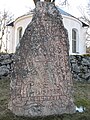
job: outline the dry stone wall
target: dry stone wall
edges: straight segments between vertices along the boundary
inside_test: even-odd
[[[23,36],[20,42],[20,47],[16,50],[15,57],[15,61],[13,65],[13,69],[12,73],[11,82],[10,87],[11,85],[11,99],[9,105],[9,109],[14,113],[17,115],[32,116],[42,116],[56,114],[68,113],[72,113],[75,112],[75,107],[73,102],[72,93],[72,86],[73,88],[72,79],[69,63],[69,43],[68,39],[67,30],[63,27],[62,17],[60,13],[53,3],[46,2],[38,2],[36,6],[33,18],[31,22],[27,27]]]
[[[69,56],[70,60],[71,69],[73,80],[78,81],[85,82],[89,82],[90,84],[90,55],[71,55]],[[0,78],[6,77],[10,75],[11,75],[11,74],[13,67],[12,67],[14,62],[15,56],[14,54],[9,54],[1,53],[0,56]]]
[[[70,58],[71,67],[73,78],[75,81],[88,82],[90,83],[90,55],[71,55]]]
[[[11,65],[13,62],[13,56],[12,58],[13,54],[10,54],[0,53],[0,78],[7,77],[9,74],[10,76],[11,70],[12,72]]]

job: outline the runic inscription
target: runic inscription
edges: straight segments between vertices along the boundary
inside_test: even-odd
[[[72,79],[70,70],[69,65],[69,44],[67,30],[63,27],[62,17],[59,11],[55,6],[54,4],[47,2],[37,2],[36,9],[35,7],[33,18],[30,24],[28,25],[22,38],[20,41],[20,46],[16,51],[15,56],[15,61],[13,65],[13,69],[11,77],[11,99],[9,105],[9,109],[14,113],[17,115],[32,116],[40,116],[51,115],[56,114],[71,113],[75,112],[75,108],[72,97]]]

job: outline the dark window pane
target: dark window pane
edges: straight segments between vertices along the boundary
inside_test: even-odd
[[[72,40],[72,52],[75,53],[76,53],[76,41]]]
[[[22,28],[20,28],[19,33],[19,41],[21,39],[22,35]]]
[[[76,53],[76,31],[74,30],[72,30],[72,52],[75,53]]]
[[[75,39],[76,41],[76,31],[74,30],[72,30],[72,39]]]

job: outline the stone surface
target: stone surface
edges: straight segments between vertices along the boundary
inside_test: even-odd
[[[69,66],[69,44],[67,32],[63,25],[61,15],[58,10],[53,4],[45,2],[38,2],[36,6],[35,11],[33,18],[31,22],[27,27],[23,36],[20,42],[20,46],[17,50],[15,54],[15,61],[13,65],[13,69],[12,73],[11,82],[10,87],[11,85],[11,99],[9,105],[9,109],[14,113],[17,115],[31,116],[43,116],[57,114],[67,113],[71,113],[75,112],[75,108],[72,97],[72,78]]]
[[[8,70],[7,66],[3,65],[5,66],[1,66],[0,69],[0,76],[7,76],[9,73],[9,68]]]
[[[90,84],[90,56],[86,55],[71,55],[69,56],[70,60],[71,68],[73,76],[73,80],[85,82],[89,82]],[[6,77],[9,76],[12,70],[11,69],[12,67],[10,66],[14,65],[11,63],[13,63],[15,59],[14,60],[15,56],[14,54],[7,54],[1,53],[0,56],[0,78]],[[84,63],[83,61],[84,59]],[[88,62],[85,62],[86,61]]]
[[[10,54],[0,53],[0,78],[5,77],[9,75],[11,71],[12,58],[12,54]]]
[[[85,82],[89,82],[90,84],[90,56],[86,55],[73,55],[75,56],[71,55],[70,58],[71,68],[73,75],[73,80]]]

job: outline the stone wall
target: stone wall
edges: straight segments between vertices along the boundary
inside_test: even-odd
[[[75,81],[81,81],[86,82],[84,81],[89,82],[90,82],[90,56],[83,55],[85,56],[79,55],[70,55],[70,59],[71,67],[72,74]],[[12,54],[2,54],[4,53],[0,54],[0,78],[4,77],[8,77],[6,76],[10,75],[11,71],[12,71],[11,66],[13,62],[13,59],[14,55]]]
[[[74,80],[79,81],[86,82],[90,82],[90,56],[86,55],[71,55],[70,58],[71,67],[72,73]]]
[[[7,77],[11,72],[11,65],[13,61],[12,56],[14,55],[10,54],[1,53],[0,56],[0,78],[5,77]]]

